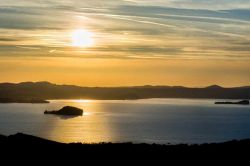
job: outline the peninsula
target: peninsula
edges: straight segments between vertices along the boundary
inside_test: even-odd
[[[215,104],[232,104],[245,105],[249,105],[249,100],[240,100],[242,101],[234,102],[215,102]]]
[[[0,98],[0,103],[24,103],[39,104],[45,104],[49,103],[49,101],[40,99],[19,99],[5,98]]]

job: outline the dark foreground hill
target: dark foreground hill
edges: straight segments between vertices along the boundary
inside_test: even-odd
[[[220,160],[225,163],[235,159],[238,164],[244,160],[248,161],[250,148],[250,140],[234,141],[219,143],[196,145],[188,145],[184,144],[174,145],[141,144],[125,143],[111,143],[89,144],[74,143],[68,144],[60,143],[24,134],[16,134],[9,136],[0,136],[0,150],[3,154],[11,157],[24,155],[27,160],[36,158],[40,162],[45,160],[52,159],[58,162],[63,162],[70,161],[71,163],[75,161],[80,161],[85,163],[90,160],[92,163],[97,161],[99,162],[112,161],[119,165],[122,163],[126,163],[135,162],[135,160],[140,161],[140,163],[146,163],[149,161],[156,163],[163,162],[168,163],[173,162],[177,163],[182,162],[194,161],[199,163],[202,158],[202,164],[204,161],[207,165],[208,162]]]
[[[228,99],[250,99],[250,87],[225,88],[215,85],[204,88],[189,88],[185,87],[155,86],[148,86],[126,87],[83,87],[68,85],[58,85],[47,82],[26,82],[17,84],[9,83],[0,83],[0,101],[17,100],[23,100],[46,99],[46,100],[53,99],[101,99],[105,100],[112,99],[136,99],[159,98],[195,98]]]

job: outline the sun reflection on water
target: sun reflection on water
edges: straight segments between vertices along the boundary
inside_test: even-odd
[[[47,131],[48,137],[53,140],[57,140],[58,141],[67,143],[74,142],[78,142],[93,143],[100,142],[101,139],[106,142],[110,142],[113,134],[112,135],[111,127],[109,124],[109,118],[101,111],[102,109],[99,104],[98,104],[92,100],[86,100],[80,99],[82,100],[59,101],[51,102],[51,107],[59,108],[66,105],[71,105],[80,108],[84,110],[83,116],[71,118],[63,119],[59,117],[55,116],[49,116],[47,123],[50,127],[50,131]]]
[[[92,114],[89,112],[85,112],[84,111],[83,116],[88,116]]]
[[[94,101],[92,100],[82,99],[79,99],[75,100],[71,100],[71,102],[78,103],[90,103]]]

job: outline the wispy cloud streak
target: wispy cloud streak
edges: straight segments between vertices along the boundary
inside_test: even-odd
[[[97,58],[103,57],[118,58],[159,58],[170,59],[174,58],[181,59],[197,59],[208,58],[215,59],[219,58],[230,59],[236,57],[247,60],[249,59],[250,27],[250,13],[249,2],[243,0],[235,1],[221,1],[216,3],[216,7],[212,10],[211,6],[213,1],[179,0],[164,1],[160,0],[153,1],[149,0],[144,1],[138,0],[117,1],[113,0],[103,1],[87,1],[83,3],[79,0],[65,1],[67,0],[43,1],[33,1],[29,3],[23,0],[3,0],[0,4],[0,49],[2,49],[0,56],[18,56],[22,55],[31,56],[77,56]],[[96,43],[93,47],[82,50],[75,50],[70,47],[70,35],[71,31],[79,28],[84,28],[93,32]],[[241,9],[243,2],[245,5],[245,9]]]

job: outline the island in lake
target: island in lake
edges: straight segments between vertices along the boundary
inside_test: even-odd
[[[66,106],[62,108],[62,109],[54,111],[47,111],[47,110],[43,113],[46,114],[51,114],[60,115],[75,116],[82,116],[83,114],[83,110],[75,107],[70,106]]]
[[[249,103],[250,105],[249,100],[240,100],[242,101],[234,102],[215,102],[215,104],[234,104],[245,105],[249,105]]]

